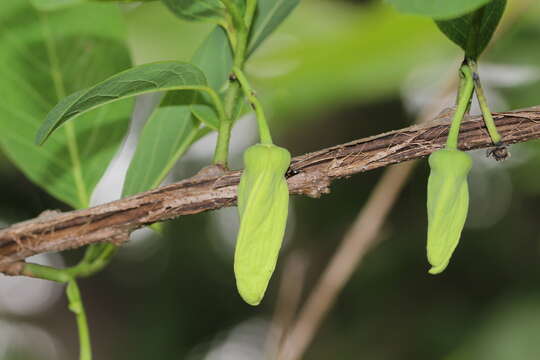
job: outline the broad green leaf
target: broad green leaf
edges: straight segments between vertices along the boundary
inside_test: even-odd
[[[474,12],[452,20],[438,21],[436,23],[440,30],[451,40],[459,46],[465,51],[467,57],[477,59],[487,46],[501,19],[506,6],[506,0],[493,0],[492,2]]]
[[[170,93],[165,96],[161,103],[154,111],[142,130],[137,148],[127,173],[123,190],[123,196],[127,196],[156,187],[161,183],[174,165],[188,149],[191,144],[211,129],[217,129],[219,125],[219,120],[209,98],[204,94],[188,91],[177,95]],[[216,28],[197,51],[193,57],[192,62],[204,71],[209,85],[217,91],[225,87],[232,64],[232,53],[225,33],[220,27]],[[201,121],[207,128],[200,128]]]
[[[91,193],[114,155],[126,132],[132,107],[130,101],[102,109],[67,126],[45,145],[40,147],[34,144],[34,138],[48,111],[68,93],[82,89],[129,67],[129,56],[122,43],[124,30],[120,13],[115,5],[87,5],[47,14],[35,11],[28,0],[0,1],[0,99],[0,145],[5,154],[32,180],[52,195],[76,208],[88,207]]]
[[[80,4],[86,2],[86,0],[30,0],[32,4],[36,9],[45,11],[61,9],[62,8]]]
[[[204,74],[196,67],[188,63],[173,61],[147,64],[135,67],[115,75],[88,89],[73,94],[63,100],[49,112],[36,138],[36,142],[43,143],[55,129],[67,121],[77,117],[91,110],[116,101],[147,93],[180,90],[194,90],[209,91]]]
[[[220,0],[162,0],[163,3],[177,16],[185,20],[194,21],[209,21],[219,23],[223,21],[225,14],[224,8]]]
[[[457,17],[475,10],[491,1],[492,0],[385,0],[395,6],[398,11],[406,13],[422,15],[431,17],[435,19],[449,19]]]
[[[136,2],[141,2],[158,1],[156,0],[30,0],[32,4],[36,9],[44,11],[49,11],[56,10],[72,6],[81,4],[87,2],[119,2],[123,3]]]
[[[250,38],[249,51],[251,53],[256,50],[259,46],[287,17],[296,7],[299,4],[300,0],[259,0],[257,4],[257,10]]]

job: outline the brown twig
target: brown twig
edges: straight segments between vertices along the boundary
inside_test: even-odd
[[[205,173],[177,183],[106,204],[82,210],[49,215],[13,225],[0,231],[0,267],[25,259],[34,254],[75,248],[92,243],[107,241],[124,242],[131,232],[141,227],[177,217],[234,205],[236,201],[236,189],[241,171],[229,171],[217,174]],[[294,158],[288,176],[290,193],[316,197],[329,192],[329,186],[333,180],[382,167],[424,157],[444,146],[448,130],[449,119],[445,118],[422,125],[413,126],[321,150]],[[506,145],[540,138],[540,106],[517,111],[494,114],[494,119]],[[475,117],[464,122],[461,129],[460,148],[467,150],[491,147],[491,142],[481,117]]]

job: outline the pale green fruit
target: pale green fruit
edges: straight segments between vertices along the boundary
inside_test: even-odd
[[[251,305],[257,305],[261,302],[275,267],[281,246],[287,221],[289,193],[287,183],[284,176],[289,166],[291,157],[287,150],[273,145],[264,145],[258,144],[247,149],[244,155],[245,168],[238,189],[238,208],[240,219],[240,227],[237,239],[234,263],[234,267],[238,291],[244,300]]]
[[[432,274],[438,274],[446,268],[452,255],[458,244],[467,215],[469,199],[467,177],[472,165],[472,158],[466,153],[458,150],[444,149],[432,153],[429,158],[429,163],[431,170],[428,182],[428,194],[427,198],[428,222],[427,256],[432,268],[428,271]]]

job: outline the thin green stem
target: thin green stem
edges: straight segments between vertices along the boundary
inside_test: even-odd
[[[73,278],[67,273],[65,269],[59,269],[52,267],[36,264],[30,263],[26,263],[23,268],[21,275],[36,278],[53,281],[61,283],[66,283]]]
[[[473,77],[475,88],[475,92],[480,106],[484,121],[486,125],[488,132],[493,143],[497,145],[501,143],[502,138],[498,131],[496,126],[485,95],[476,67],[474,67]]]
[[[240,113],[242,99],[240,86],[235,79],[231,79],[225,97],[225,104],[224,115],[220,117],[220,125],[218,131],[218,138],[214,154],[213,163],[227,166],[230,140],[232,127],[234,122]],[[251,23],[254,15],[256,2],[250,0],[246,7],[246,18],[250,21],[246,21],[241,17],[237,7],[231,0],[222,0],[230,15],[232,23],[225,27],[231,46],[234,50],[234,56],[233,63],[235,67],[242,69],[245,63]]]
[[[227,167],[230,137],[234,118],[234,110],[237,99],[240,93],[239,84],[236,82],[231,82],[225,96],[225,110],[226,115],[220,119],[220,123],[218,131],[218,138],[214,155],[213,163],[225,166]]]
[[[66,289],[66,293],[69,304],[69,309],[75,314],[79,335],[80,353],[79,360],[92,360],[92,354],[90,338],[87,319],[82,300],[79,289],[75,280],[70,280]]]
[[[474,87],[472,72],[467,64],[463,64],[460,69],[460,75],[464,81],[463,85],[460,89],[457,105],[452,121],[447,141],[446,148],[451,149],[457,149],[460,125],[463,118],[466,112],[471,99]]]
[[[273,144],[271,134],[266,117],[264,111],[263,107],[259,100],[252,89],[247,78],[241,69],[237,67],[233,67],[233,71],[239,82],[246,97],[252,106],[256,113],[257,120],[259,129],[260,143],[263,144]]]
[[[23,269],[22,275],[37,278],[63,283],[67,283],[66,293],[69,303],[68,305],[70,310],[75,313],[78,330],[80,346],[80,353],[79,360],[91,360],[92,356],[91,345],[88,324],[80,292],[73,275],[70,271],[75,268],[67,269],[59,269],[38,264],[26,263]],[[106,265],[107,261],[106,256],[101,256],[94,262],[94,266],[100,262]],[[106,253],[110,256],[111,252]],[[83,275],[83,273],[78,273]]]
[[[111,243],[103,243],[101,244],[93,244],[87,249],[83,258],[77,265],[64,269],[60,269],[43,265],[31,263],[26,263],[23,268],[21,275],[36,278],[53,281],[61,283],[66,283],[73,279],[81,277],[88,277],[100,271],[107,266],[113,256],[119,247]]]
[[[111,243],[105,243],[101,244],[93,244],[93,249],[88,249],[82,261],[78,265],[63,270],[73,278],[86,277],[91,276],[105,268],[110,262],[118,249],[118,247]]]

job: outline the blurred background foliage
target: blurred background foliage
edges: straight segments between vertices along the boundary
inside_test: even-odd
[[[511,146],[512,158],[500,165],[486,159],[484,151],[475,153],[475,165],[470,179],[471,210],[461,243],[448,269],[441,276],[428,276],[425,255],[427,165],[421,161],[381,233],[382,243],[372,251],[346,287],[304,359],[451,360],[486,359],[537,359],[540,352],[540,180],[540,142]],[[302,287],[310,290],[383,171],[375,171],[335,183],[331,194],[318,199],[294,197],[288,235],[278,268],[262,306],[251,308],[237,296],[232,269],[232,258],[237,222],[234,208],[183,218],[167,223],[162,236],[147,230],[137,232],[105,271],[81,283],[93,337],[95,359],[137,359],[242,360],[262,359],[280,282],[287,275],[282,266],[290,254],[302,254],[308,264],[308,277]],[[277,143],[290,149],[294,155],[409,125],[421,109],[435,104],[442,109],[452,103],[452,99],[438,96],[449,75],[457,72],[460,50],[444,38],[429,19],[402,15],[380,1],[303,0],[299,8],[255,55],[247,69],[270,115]],[[2,277],[0,283],[0,360],[74,359],[78,347],[74,319],[67,309],[61,285],[36,280]],[[540,5],[537,1],[510,0],[505,28],[481,61],[480,69],[493,110],[508,110],[540,104]],[[211,26],[180,22],[159,3],[123,6],[128,46],[135,64],[168,59],[188,60]],[[45,194],[10,163],[0,152],[0,226],[34,217],[46,209],[68,209],[65,205]],[[93,204],[116,198],[136,134],[155,98],[139,98],[130,134],[123,151],[95,191]],[[170,181],[190,176],[210,161],[214,138],[208,137],[196,144],[174,170]],[[240,167],[239,155],[256,137],[251,120],[242,119],[233,133],[233,166]],[[67,253],[41,256],[37,261],[60,266],[74,263],[81,255],[80,250]],[[105,4],[103,12],[116,5]]]

